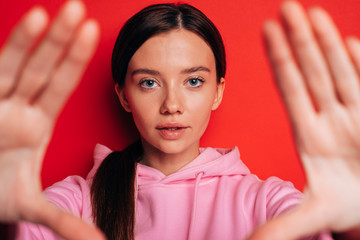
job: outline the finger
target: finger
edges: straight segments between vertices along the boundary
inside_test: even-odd
[[[80,219],[80,218],[65,212],[61,210],[49,202],[44,199],[41,199],[38,209],[34,212],[27,218],[25,220],[44,225],[49,228],[64,239],[75,240],[86,240],[90,239],[101,240],[105,240],[104,236],[100,230],[94,226],[91,226],[87,223]]]
[[[22,74],[15,93],[22,98],[28,100],[28,99],[32,100],[47,81],[51,72],[56,66],[57,63],[66,50],[67,46],[71,40],[74,33],[81,22],[84,18],[85,14],[84,4],[79,1],[69,1],[63,6],[45,38],[40,44],[28,61]]]
[[[39,7],[35,7],[27,13],[17,25],[12,32],[9,38],[2,48],[0,54],[0,99],[9,95],[15,83],[21,68],[22,64],[24,63],[25,57],[29,51],[37,37],[44,31],[48,21],[48,17],[46,13],[43,9]]]
[[[351,57],[357,70],[358,74],[360,74],[360,43],[359,39],[358,39],[354,37],[351,37],[346,40],[349,51]]]
[[[337,92],[342,102],[348,105],[358,104],[360,97],[360,91],[357,73],[346,50],[341,37],[335,25],[328,14],[323,10],[319,8],[314,8],[308,13],[316,35],[329,65],[329,67],[334,77],[334,81]]]
[[[327,64],[325,58],[324,58],[313,34],[309,22],[303,9],[298,2],[289,1],[283,4],[282,9],[282,13],[283,19],[286,25],[287,31],[294,53],[297,58],[299,66],[302,72],[310,93],[316,105],[319,109],[323,109],[333,105],[336,100],[336,97],[333,86],[331,76],[327,68]]]
[[[302,204],[297,208],[287,213],[281,215],[271,220],[262,226],[255,230],[248,240],[288,240],[303,239],[301,238],[317,234],[325,229],[325,227],[322,223],[321,218],[323,218],[324,213],[320,213],[314,208],[305,204]]]
[[[276,22],[268,21],[265,25],[264,31],[268,55],[272,65],[278,87],[281,93],[292,123],[296,129],[302,129],[299,125],[304,125],[307,121],[311,121],[315,113],[315,109],[313,107],[300,72],[291,54],[291,52],[284,33],[281,28]]]
[[[79,30],[79,34],[75,37],[74,42],[61,64],[55,72],[50,82],[42,94],[34,104],[35,104],[44,109],[46,113],[53,117],[57,115],[70,93],[72,92],[79,82],[84,71],[87,65],[94,53],[99,39],[99,27],[96,21],[92,20],[87,20]]]

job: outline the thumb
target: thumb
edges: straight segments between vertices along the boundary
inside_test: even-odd
[[[26,220],[43,225],[47,227],[60,236],[65,239],[72,240],[86,240],[90,239],[99,240],[105,240],[106,238],[102,232],[95,226],[92,226],[87,223],[79,218],[69,213],[63,211],[43,198],[42,198],[37,211],[33,212],[30,216],[32,217],[25,217],[25,221]]]
[[[296,208],[289,212],[283,214],[273,219],[256,229],[248,239],[249,240],[294,240],[313,235],[322,231],[326,228],[325,224],[323,221],[324,217],[322,212],[321,214],[319,207],[314,207],[312,203],[304,202]]]

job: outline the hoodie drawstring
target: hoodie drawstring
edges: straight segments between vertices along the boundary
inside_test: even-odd
[[[196,217],[197,199],[198,187],[201,179],[204,174],[204,172],[200,172],[196,174],[196,180],[195,184],[194,193],[193,203],[192,214],[189,229],[188,236],[188,240],[190,240],[193,232],[195,228]]]

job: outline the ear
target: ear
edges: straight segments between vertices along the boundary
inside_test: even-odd
[[[125,94],[125,90],[124,87],[120,87],[119,84],[115,84],[115,90],[117,94],[119,100],[125,111],[130,112],[131,112],[131,109]]]
[[[212,108],[212,110],[216,110],[219,106],[221,102],[223,97],[223,93],[225,88],[225,79],[223,78],[221,78],[219,83],[217,83],[217,91]]]

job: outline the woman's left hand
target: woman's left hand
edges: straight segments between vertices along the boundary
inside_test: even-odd
[[[298,151],[306,174],[307,182],[304,199],[301,205],[292,211],[272,220],[256,231],[250,239],[272,239],[276,240],[295,239],[322,231],[343,232],[348,232],[352,230],[354,239],[360,239],[359,233],[360,219],[360,69],[360,41],[355,38],[348,38],[345,46],[340,35],[330,17],[325,11],[319,8],[312,8],[307,14],[298,3],[292,1],[282,4],[282,15],[285,25],[284,29],[277,22],[269,21],[265,26],[265,35],[268,53],[276,78],[278,86],[284,100],[292,125]]]

